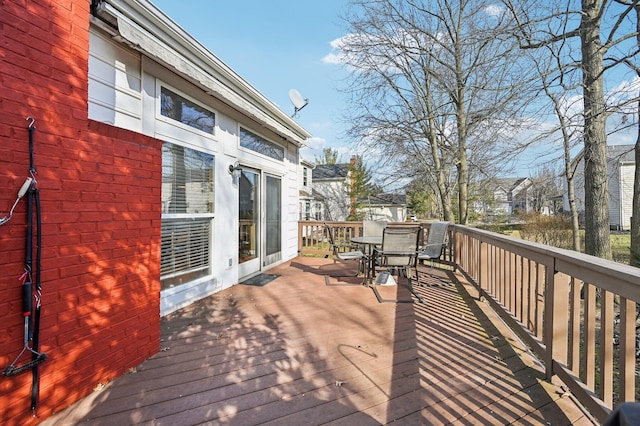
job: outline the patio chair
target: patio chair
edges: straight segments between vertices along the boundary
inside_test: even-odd
[[[419,302],[423,302],[422,298],[415,292],[412,286],[412,275],[409,270],[410,267],[415,270],[417,263],[417,254],[419,245],[419,241],[422,230],[422,226],[394,226],[385,228],[383,233],[382,246],[379,248],[374,248],[373,255],[373,274],[375,278],[376,269],[384,269],[388,271],[398,271],[398,281],[400,278],[401,272],[405,272],[409,289]],[[415,299],[382,299],[376,287],[375,279],[371,286],[379,302],[391,302],[412,303]]]
[[[387,225],[387,221],[371,220],[363,220],[363,236],[382,236],[383,232]]]
[[[448,228],[450,222],[446,221],[440,222],[433,222],[430,227],[426,242],[420,249],[417,256],[417,261],[422,264],[427,259],[430,263],[430,267],[433,268],[435,260],[439,260],[442,256],[446,247],[446,243],[448,235]],[[445,282],[437,277],[433,277],[442,282]],[[419,284],[419,277],[417,274],[416,278]]]
[[[326,223],[324,223],[325,230],[334,258],[334,263],[337,261],[349,262],[356,261],[358,262],[358,268],[356,274],[350,275],[333,275],[333,277],[353,277],[364,271],[365,262],[367,262],[368,258],[363,251],[355,250],[356,246],[350,243],[344,242],[336,242],[334,235],[333,228]],[[355,285],[363,285],[361,284],[330,284],[328,275],[325,275],[325,281],[326,285],[342,286]]]

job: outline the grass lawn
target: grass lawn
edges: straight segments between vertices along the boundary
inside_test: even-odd
[[[610,235],[611,241],[612,256],[613,260],[620,263],[629,264],[630,262],[630,249],[631,241],[630,233],[616,233]],[[511,230],[513,231],[503,232],[507,235],[517,238],[521,238],[519,230]],[[584,244],[584,230],[581,230],[581,240]]]
[[[623,234],[611,234],[611,240],[612,256],[614,261],[621,263],[630,264],[630,253],[631,237],[629,233]]]

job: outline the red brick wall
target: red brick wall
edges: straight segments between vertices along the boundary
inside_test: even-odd
[[[91,392],[99,383],[107,383],[159,350],[159,293],[161,145],[157,140],[87,119],[87,64],[88,60],[89,0],[0,0],[0,218],[8,212],[29,170],[27,115],[35,119],[35,163],[42,207],[43,237],[41,350],[50,357],[41,367],[39,419],[32,419],[30,408],[31,372],[11,377],[0,376],[0,424],[34,424]],[[24,198],[18,205],[12,220],[0,228],[0,369],[4,369],[21,351],[23,340],[23,320],[19,277],[24,270],[26,203]]]

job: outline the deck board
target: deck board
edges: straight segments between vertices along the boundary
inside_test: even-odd
[[[265,286],[237,285],[202,300],[162,319],[161,351],[130,372],[42,423],[49,426],[88,422],[93,425],[134,424],[164,425],[219,424],[251,425],[256,424],[298,425],[328,424],[373,425],[397,422],[404,424],[511,424],[544,425],[595,424],[557,384],[546,382],[542,366],[485,303],[473,298],[473,290],[448,271],[425,269],[451,284],[423,277],[422,282],[434,284],[414,287],[425,303],[378,303],[373,291],[363,286],[325,286],[324,275],[345,268],[329,259],[297,258],[269,271],[282,275]],[[382,298],[411,298],[403,277],[398,286],[379,287]],[[333,278],[336,283],[358,283],[358,278]]]

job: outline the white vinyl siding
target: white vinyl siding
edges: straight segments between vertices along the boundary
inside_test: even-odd
[[[124,49],[97,31],[90,31],[90,42],[88,96],[88,115],[90,119],[137,131],[141,131],[142,104],[141,83],[141,63],[140,56]]]

